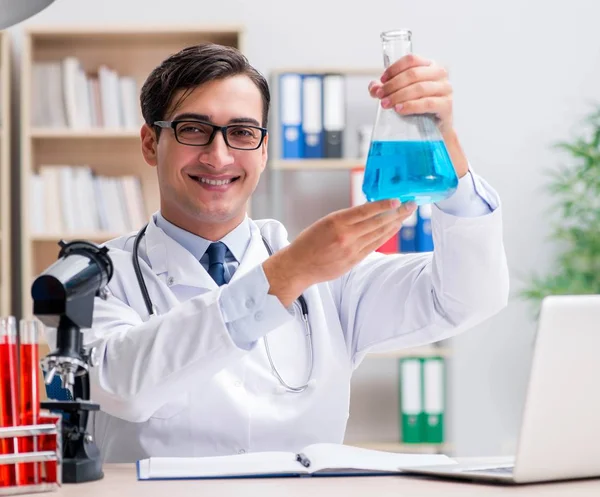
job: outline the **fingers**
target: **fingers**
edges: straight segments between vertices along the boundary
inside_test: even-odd
[[[396,61],[385,70],[381,77],[381,82],[384,83],[390,80],[399,74],[412,68],[423,66],[429,66],[433,64],[433,61],[421,57],[413,54],[409,54]]]
[[[372,202],[368,202],[355,207],[344,209],[340,214],[345,224],[355,224],[383,213],[397,208],[400,206],[400,202],[396,199],[388,199]]]
[[[452,87],[447,78],[448,74],[446,69],[432,62],[417,56],[411,55],[404,57],[390,66],[379,81],[372,81],[369,86],[369,92],[372,97],[381,99],[382,108],[393,108],[402,115],[425,113],[435,114],[442,119],[445,119],[452,114]]]
[[[402,219],[401,219],[386,226],[361,238],[357,244],[359,248],[359,256],[361,260],[382,245],[399,231],[402,225]]]
[[[395,109],[400,115],[423,114],[435,114],[439,116],[446,116],[451,114],[452,104],[452,100],[447,96],[443,97],[430,97],[413,100],[400,104],[396,105]]]
[[[376,97],[376,93],[379,88],[381,88],[382,84],[380,81],[371,81],[370,83],[369,81],[368,89],[371,97]]]
[[[447,82],[447,74],[444,68],[437,66],[428,66],[426,67],[418,67],[410,69],[400,74],[383,84],[375,92],[375,96],[379,98],[383,98],[407,87],[424,82]]]
[[[446,97],[453,93],[449,83],[432,81],[433,82],[424,82],[416,83],[400,90],[384,98],[381,102],[382,108],[390,108],[396,105],[405,103],[409,101],[432,97]]]
[[[405,220],[415,211],[416,207],[415,203],[407,203],[394,210],[389,210],[375,216],[356,223],[352,227],[353,233],[358,237],[362,237],[378,231],[391,224],[396,224]]]
[[[413,205],[405,204],[392,215],[383,215],[378,218],[368,220],[361,222],[361,227],[362,235],[356,240],[356,246],[360,251],[370,246],[382,237],[387,237],[386,240],[399,230],[403,222],[412,215],[416,208],[416,204],[410,203]]]

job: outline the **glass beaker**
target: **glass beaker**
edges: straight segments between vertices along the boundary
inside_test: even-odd
[[[403,202],[413,201],[418,205],[434,203],[452,195],[457,188],[458,179],[440,131],[437,126],[435,116],[428,114],[404,116],[397,113],[393,108],[385,109],[378,104],[377,115],[365,168],[363,191],[369,201],[396,198]],[[385,69],[405,55],[412,53],[412,33],[408,30],[394,30],[381,33]]]

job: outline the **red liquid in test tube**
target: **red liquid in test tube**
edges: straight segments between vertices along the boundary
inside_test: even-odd
[[[54,483],[58,481],[58,466],[56,461],[48,461],[41,463],[41,482]],[[40,449],[42,451],[51,451],[58,452],[57,441],[57,435],[42,435],[39,437]],[[61,416],[53,415],[46,415],[48,414],[40,416],[39,421],[40,424],[56,424],[59,417]]]
[[[38,322],[31,320],[20,320],[20,341],[19,350],[20,354],[19,367],[20,388],[19,403],[20,425],[34,425],[39,423],[40,409],[39,390],[38,392],[40,378],[38,345],[40,335]],[[41,463],[21,463],[19,467],[19,485],[32,485],[40,482]],[[37,436],[19,438],[19,453],[25,453],[38,452],[40,442]]]
[[[16,322],[15,317],[0,318],[0,427],[16,426],[18,420],[17,403],[17,357]],[[14,486],[17,482],[17,470],[16,465],[0,465],[0,486]],[[17,450],[17,438],[5,438],[0,440],[0,454],[15,454]]]

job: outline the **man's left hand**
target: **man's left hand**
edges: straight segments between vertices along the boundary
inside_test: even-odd
[[[380,99],[382,107],[387,109],[394,108],[400,115],[421,114],[434,114],[438,119],[438,123],[441,133],[451,131],[453,116],[452,89],[446,69],[432,61],[415,55],[411,54],[403,57],[392,64],[385,70],[379,81],[370,82],[369,89],[371,96]]]

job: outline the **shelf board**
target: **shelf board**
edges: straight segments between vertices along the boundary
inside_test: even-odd
[[[448,357],[452,354],[450,348],[438,347],[426,347],[421,347],[402,349],[396,351],[376,353],[372,353],[367,355],[368,358],[394,358],[417,357]]]
[[[83,240],[104,242],[123,235],[125,233],[101,232],[84,232],[82,233],[73,233],[51,234],[34,234],[30,237],[33,242],[57,242],[60,240],[74,241],[72,240]]]
[[[270,166],[272,169],[279,170],[349,170],[355,168],[364,167],[365,158],[343,158],[341,159],[280,159],[271,161]]]
[[[175,26],[158,23],[159,24],[121,25],[114,25],[110,24],[99,27],[98,25],[52,25],[30,26],[26,27],[26,33],[32,36],[50,35],[57,36],[84,35],[115,35],[165,34],[173,36],[207,34],[237,34],[244,31],[244,25],[228,24],[204,24],[194,25],[190,23],[186,24],[179,24]]]
[[[430,443],[421,443],[407,444],[396,442],[360,442],[358,443],[348,443],[348,445],[373,450],[400,453],[419,453],[423,454],[446,453],[450,451],[451,447],[449,444],[445,443],[440,444]]]
[[[140,138],[140,133],[139,129],[108,129],[101,128],[81,129],[59,128],[31,128],[30,133],[31,137],[35,139],[127,139]]]
[[[163,54],[171,53],[189,45],[202,41],[210,41],[239,46],[245,29],[240,26],[191,26],[154,25],[136,26],[91,26],[79,25],[67,27],[55,26],[37,29],[27,29],[26,33],[30,38],[35,54],[62,53],[93,53],[96,48],[110,52],[118,58],[122,54],[132,53],[156,48],[160,51],[171,45],[171,49]],[[141,56],[147,61],[155,58],[151,54],[148,58]]]
[[[313,74],[343,74],[349,76],[378,76],[382,74],[385,68],[367,68],[337,67],[316,67],[312,66],[310,67],[296,67],[278,68],[271,71],[271,75],[278,75],[286,73]]]

